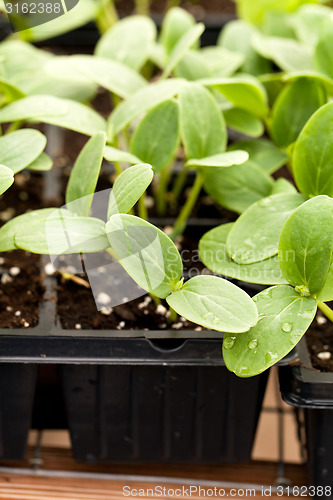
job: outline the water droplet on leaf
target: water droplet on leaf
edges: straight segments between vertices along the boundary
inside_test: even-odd
[[[226,349],[232,349],[234,347],[235,343],[236,337],[225,337],[223,343],[223,347]]]
[[[290,332],[292,329],[292,324],[288,322],[283,322],[285,323],[282,323],[281,327],[284,332]]]
[[[258,344],[258,340],[256,339],[251,340],[248,344],[248,348],[250,349],[254,349],[256,348]]]

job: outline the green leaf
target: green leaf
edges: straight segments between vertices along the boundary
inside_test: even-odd
[[[315,3],[317,0],[257,0],[254,2],[251,0],[237,0],[237,12],[240,17],[252,23],[258,24],[260,25],[265,20],[266,14],[270,11],[280,13],[286,13],[295,11],[299,6],[305,3]]]
[[[286,179],[282,178],[278,178],[274,183],[271,195],[277,194],[281,194],[285,193],[285,194],[289,193],[293,194],[297,193],[297,191],[294,185]]]
[[[100,131],[105,131],[106,125],[104,119],[96,112],[92,109],[80,103],[51,96],[30,96],[9,104],[0,110],[0,123],[3,123],[24,120],[46,123],[66,128],[87,135],[93,135]]]
[[[231,76],[243,65],[245,58],[243,54],[238,52],[232,51],[220,46],[208,46],[202,48],[200,52],[201,57],[203,61],[208,66],[210,75],[213,76],[227,77]]]
[[[175,7],[168,10],[163,20],[161,32],[160,41],[166,52],[169,55],[172,51],[183,35],[185,33],[194,26],[196,22],[193,16],[183,9]]]
[[[46,144],[46,138],[42,133],[36,130],[28,129],[16,131],[4,136],[0,137],[0,163],[5,165],[15,173],[19,172],[21,170],[37,159],[44,149]]]
[[[289,218],[283,227],[280,237],[279,246],[279,255],[280,265],[282,272],[289,283],[296,287],[306,287],[312,295],[319,293],[324,286],[329,273],[333,260],[333,199],[326,196],[319,196],[309,200],[299,207]]]
[[[109,199],[108,210],[108,219],[113,215],[120,213],[128,213],[144,193],[151,182],[154,176],[151,165],[145,164],[139,164],[125,170],[118,176],[113,185],[112,191]]]
[[[216,77],[200,80],[197,82],[199,83],[217,90],[234,105],[234,107],[247,111],[257,117],[264,117],[268,114],[267,100],[267,96],[264,88],[256,78],[250,75],[238,75],[228,78]]]
[[[262,121],[258,118],[252,114],[247,111],[241,109],[235,108],[224,111],[224,116],[228,127],[251,137],[259,137],[263,135],[264,131],[264,126]]]
[[[292,82],[300,78],[306,78],[311,79],[322,85],[325,89],[328,94],[331,95],[333,94],[333,80],[327,76],[321,73],[314,71],[294,71],[296,72],[291,72],[287,74],[280,73],[282,82]]]
[[[331,8],[321,5],[304,5],[297,10],[289,19],[289,23],[294,29],[299,40],[303,43],[314,47],[323,32],[324,28],[332,13]]]
[[[288,159],[288,155],[283,152],[275,146],[270,141],[264,140],[250,140],[248,141],[241,141],[233,143],[229,147],[229,151],[238,150],[244,150],[248,152],[250,156],[250,161],[254,162],[266,172],[266,173],[271,174],[287,163]]]
[[[166,81],[160,81],[149,85],[140,90],[118,105],[109,117],[108,126],[111,135],[114,137],[137,117],[143,113],[164,101],[171,98],[177,94],[186,82],[180,79],[170,79]]]
[[[196,276],[185,283],[179,290],[175,291],[166,299],[169,305],[180,315],[193,322],[218,331],[238,333],[247,331],[251,326],[255,325],[258,319],[257,310],[252,300],[244,291],[228,281],[218,277],[210,276]]]
[[[322,289],[316,295],[317,300],[325,302],[332,301],[333,299],[333,262],[332,262],[324,284]]]
[[[26,96],[25,95],[24,92],[15,85],[13,84],[9,81],[4,78],[0,77],[0,90],[3,95],[6,96],[7,101],[11,102]]]
[[[211,76],[211,71],[207,62],[203,56],[202,51],[193,50],[189,50],[178,64],[175,69],[174,73],[176,77],[185,79],[189,81],[193,81],[204,78],[207,78]]]
[[[231,222],[217,227],[207,232],[201,239],[199,243],[200,260],[211,270],[224,276],[244,281],[244,282],[270,285],[275,284],[283,284],[287,283],[280,270],[279,261],[277,256],[258,262],[252,264],[242,265],[235,263],[228,255],[226,249],[226,243],[228,235],[233,225]]]
[[[292,287],[280,285],[264,290],[253,298],[258,309],[259,317],[259,322],[247,332],[241,335],[234,336],[226,334],[223,341],[223,357],[228,369],[241,377],[248,377],[256,375],[271,367],[289,353],[298,342],[309,327],[316,314],[317,307],[315,299],[311,297],[301,297]]]
[[[130,147],[132,154],[139,158],[144,162],[152,165],[155,172],[159,172],[164,167],[170,163],[176,152],[179,142],[179,112],[177,102],[170,100],[166,100],[149,111],[141,121],[132,137]]]
[[[240,264],[248,264],[261,261],[277,254],[279,238],[282,227],[288,218],[295,210],[300,205],[306,200],[300,193],[292,194],[288,194],[273,195],[258,201],[246,210],[238,219],[235,223],[228,236],[227,243],[227,251],[230,257],[236,262]]]
[[[89,78],[94,82],[121,97],[126,98],[147,85],[146,80],[134,70],[120,62],[102,58],[100,57],[86,55],[88,56],[71,56],[67,57],[68,65],[77,69],[84,75]]]
[[[306,196],[311,197],[321,194],[326,194],[333,197],[333,103],[328,103],[317,111],[309,120],[300,134],[298,139],[295,145],[293,159],[293,171],[296,184],[300,191]]]
[[[231,152],[222,153],[200,159],[193,159],[189,160],[186,164],[187,167],[202,167],[206,168],[213,167],[219,168],[220,167],[230,167],[234,165],[239,165],[245,163],[249,157],[248,153],[244,151],[240,151],[236,150]]]
[[[106,146],[104,150],[104,157],[107,161],[112,162],[120,162],[125,163],[136,164],[141,163],[141,160],[135,156],[125,151],[120,150],[120,149],[109,146]]]
[[[207,90],[199,85],[192,83],[183,87],[179,94],[180,124],[181,135],[187,158],[190,159],[194,158],[199,159],[218,154],[224,152],[226,147],[227,135],[225,123],[222,115],[215,100]]]
[[[70,175],[66,190],[66,201],[67,207],[73,214],[81,216],[88,216],[93,199],[102,163],[106,137],[104,132],[100,132],[90,138],[81,151],[76,160]]]
[[[34,161],[27,166],[28,170],[43,171],[47,171],[51,169],[53,165],[53,161],[47,154],[43,153],[41,153]]]
[[[6,191],[13,183],[14,182],[14,178],[13,171],[5,166],[4,165],[0,165],[0,195]]]
[[[12,219],[5,224],[0,228],[0,251],[3,252],[13,250],[17,248],[15,244],[14,238],[16,233],[20,233],[22,231],[27,227],[41,220],[45,220],[57,210],[59,210],[55,208],[49,208],[45,209],[41,209],[32,211],[18,216]]]
[[[168,63],[163,72],[162,78],[167,78],[172,72],[177,65],[182,59],[185,55],[197,41],[205,30],[205,27],[203,23],[198,23],[187,30],[177,42],[173,48],[170,54]]]
[[[296,71],[313,70],[313,56],[311,48],[292,39],[289,39],[277,37],[267,37],[263,35],[256,34],[252,40],[253,45],[259,54],[271,60],[284,71],[290,72]]]
[[[271,63],[256,52],[252,46],[251,41],[253,37],[258,31],[254,26],[241,20],[236,20],[228,23],[226,25],[221,32],[218,39],[217,44],[233,52],[243,54],[244,58],[244,63],[241,69],[245,73],[256,75],[259,75],[269,73],[271,69]]]
[[[66,210],[60,209],[56,209],[47,217],[34,222],[33,212],[26,214],[26,225],[20,228],[15,234],[15,243],[16,247],[38,254],[48,254],[53,255],[98,252],[106,249],[110,246],[105,233],[105,224],[102,220],[91,217],[76,217]]]
[[[261,168],[251,161],[248,161],[241,165],[219,170],[213,169],[207,171],[204,185],[204,189],[213,199],[226,208],[235,212],[241,213],[254,203],[262,198],[270,195],[273,185],[273,179],[264,172]]]
[[[119,214],[112,216],[106,226],[107,235],[114,255],[127,272],[140,287],[158,297],[165,298],[174,290],[180,279],[182,272],[182,263],[180,255],[174,244],[167,235],[149,223],[135,216]]]
[[[285,87],[278,96],[276,100],[273,108],[271,130],[271,135],[275,143],[281,148],[285,148],[295,141],[305,124],[313,113],[327,102],[327,97],[325,89],[322,84],[313,79],[305,78],[299,78]]]
[[[113,26],[102,36],[97,44],[95,51],[96,56],[117,61],[124,64],[133,69],[139,71],[148,59],[150,52],[151,46],[156,37],[156,27],[154,22],[148,17],[135,15],[122,19]]]

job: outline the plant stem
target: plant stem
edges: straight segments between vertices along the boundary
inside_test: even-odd
[[[150,14],[150,0],[136,0],[135,2],[136,10],[136,14],[140,15],[149,16]]]
[[[173,241],[181,234],[182,234],[186,226],[186,223],[193,210],[202,188],[204,180],[204,175],[203,171],[199,170],[198,169],[195,181],[191,190],[190,194],[179,215],[176,221],[172,232],[170,237]]]
[[[175,182],[174,183],[172,191],[172,201],[175,202],[177,201],[180,195],[183,190],[188,174],[188,170],[184,167],[178,175]]]
[[[119,18],[116,10],[114,4],[114,0],[110,0],[100,11],[95,21],[97,28],[101,35],[104,33],[115,24],[116,24]]]
[[[145,202],[146,194],[145,196],[145,192],[140,198],[138,202],[138,213],[140,218],[144,220],[148,220],[148,213],[147,208]]]
[[[156,191],[156,206],[158,214],[161,216],[165,215],[166,210],[167,206],[166,193],[172,173],[172,164],[162,169]]]
[[[331,322],[333,323],[333,310],[323,302],[317,300],[317,303],[318,307]]]
[[[5,135],[6,135],[15,131],[20,128],[23,122],[19,120],[17,121],[15,121],[10,124],[5,133]]]
[[[169,306],[169,310],[170,314],[168,320],[169,323],[173,323],[177,322],[178,318],[178,315],[174,309]]]
[[[160,298],[149,292],[149,295],[152,299],[156,307],[159,305],[161,305],[161,301]]]

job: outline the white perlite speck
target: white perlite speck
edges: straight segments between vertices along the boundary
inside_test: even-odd
[[[96,302],[97,300],[97,303],[105,305],[109,304],[111,301],[111,297],[107,294],[103,292],[100,292],[97,297]]]
[[[52,263],[47,263],[44,267],[44,269],[45,273],[49,276],[53,275],[55,271],[55,269]]]
[[[327,352],[321,352],[317,354],[317,357],[322,360],[327,360],[331,359],[331,352],[325,351]]]
[[[123,329],[125,326],[125,321],[121,321],[117,327],[118,330]]]
[[[327,323],[327,318],[321,315],[318,315],[316,319],[316,320],[319,325],[323,325],[323,324]]]
[[[21,316],[21,311],[18,310],[13,314],[17,317]]]
[[[21,270],[19,267],[15,266],[13,268],[12,266],[9,270],[10,275],[15,277],[16,276],[20,274]]]
[[[108,315],[109,315],[113,312],[113,308],[111,307],[103,307],[100,309],[100,313],[107,316]]]
[[[172,329],[174,329],[178,330],[182,328],[183,327],[183,323],[179,322],[178,323],[174,323],[172,326]]]
[[[159,304],[156,309],[156,313],[161,315],[165,315],[166,311],[167,311],[166,307],[165,307],[161,304]]]
[[[78,330],[82,329],[82,328],[81,324],[75,324],[75,329]]]
[[[1,276],[1,284],[7,284],[12,282],[13,280],[11,276],[9,274],[5,273]]]
[[[24,327],[27,328],[31,325],[26,321],[24,321],[23,324]]]

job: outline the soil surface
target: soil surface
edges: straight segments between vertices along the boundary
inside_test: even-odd
[[[306,341],[310,352],[311,360],[313,367],[324,372],[333,372],[333,324],[320,312],[318,312],[317,316],[305,336]],[[331,303],[331,308],[333,304]]]
[[[39,319],[39,306],[43,297],[43,289],[40,277],[40,256],[19,250],[0,254],[0,328],[27,328],[37,326]]]
[[[223,14],[235,14],[235,3],[231,0],[195,0],[189,1],[180,0],[179,5],[193,14],[196,18],[201,19],[206,14],[212,13]],[[165,12],[167,6],[177,5],[178,4],[177,0],[151,0],[150,7],[152,13],[161,13]],[[129,15],[134,13],[135,9],[135,0],[116,0],[116,7],[121,15]]]

